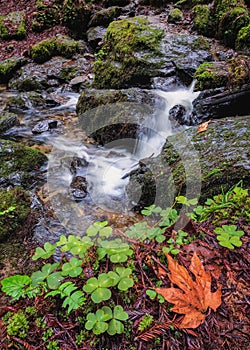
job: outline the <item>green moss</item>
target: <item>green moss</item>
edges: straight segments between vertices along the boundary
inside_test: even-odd
[[[23,39],[26,35],[26,17],[24,12],[20,11],[15,11],[17,12],[12,12],[5,16],[0,16],[0,38],[8,40],[15,39],[19,40]]]
[[[32,179],[30,173],[44,164],[47,159],[45,155],[35,149],[23,146],[17,143],[5,140],[0,140],[0,178],[8,182],[8,177],[17,174],[19,174],[22,184],[22,185],[27,186],[29,185]]]
[[[212,24],[212,19],[210,7],[207,5],[195,5],[193,9],[193,17],[194,15],[193,24],[193,29],[195,30],[200,34],[206,35],[207,36],[211,36],[214,34],[214,30]]]
[[[250,47],[250,23],[248,26],[241,28],[239,32],[238,33],[236,41],[236,50],[249,51]]]
[[[176,8],[172,9],[171,9],[169,13],[168,20],[169,23],[175,23],[181,21],[183,17],[182,11],[180,9]]]
[[[235,87],[237,87],[250,82],[249,71],[250,58],[247,56],[240,55],[238,56],[228,60],[227,63],[228,63],[229,81],[230,86]]]
[[[225,86],[233,88],[234,87],[239,87],[246,83],[248,83],[250,79],[249,76],[249,66],[250,60],[248,56],[238,55],[239,56],[230,59],[224,62],[203,63],[199,66],[194,75],[194,79],[196,80],[195,89],[198,90],[202,90]]]
[[[126,86],[131,82],[135,82],[139,79],[144,80],[142,79],[148,80],[150,75],[149,71],[157,67],[157,65],[154,60],[155,57],[160,55],[159,45],[160,47],[160,41],[163,36],[164,32],[161,30],[151,27],[146,19],[138,17],[112,22],[108,28],[104,40],[104,44],[98,55],[98,59],[95,63],[94,69],[95,75],[94,83],[97,88],[118,88]]]
[[[194,79],[196,80],[195,89],[198,90],[202,90],[219,87],[224,86],[227,84],[228,78],[228,72],[224,70],[224,63],[218,62],[212,63],[204,62],[199,66],[194,75]]]
[[[199,36],[192,46],[193,49],[205,50],[209,50],[210,48],[210,44],[208,40],[203,36]]]
[[[14,73],[22,66],[27,62],[27,59],[15,59],[11,58],[3,61],[0,61],[0,79],[1,83],[6,83],[12,78]]]
[[[55,36],[55,37],[48,39],[46,39],[33,46],[31,49],[31,56],[34,61],[38,63],[42,63],[45,62],[54,56],[62,56],[67,58],[71,58],[78,50],[79,49],[77,41],[74,40],[68,37],[62,36]]]
[[[247,8],[245,4],[244,0],[214,0],[214,7],[213,5],[214,10],[214,14],[217,25],[218,24],[224,15],[229,11],[230,11],[236,7],[238,7]]]
[[[226,13],[222,18],[219,24],[218,31],[218,37],[227,45],[231,47],[235,47],[235,42],[237,38],[238,33],[240,29],[248,25],[250,21],[250,19],[247,8],[242,7],[236,7]]]
[[[26,218],[30,210],[30,200],[28,194],[20,188],[17,188],[12,190],[6,190],[2,189],[0,192],[0,241],[2,241],[18,229],[22,224]]]

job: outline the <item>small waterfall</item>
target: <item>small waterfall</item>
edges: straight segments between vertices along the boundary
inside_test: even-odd
[[[192,110],[192,103],[199,93],[193,91],[193,84],[188,88],[181,88],[175,91],[166,92],[159,90],[155,90],[155,94],[164,99],[165,107],[157,110],[157,106],[154,114],[148,116],[144,124],[139,128],[137,141],[133,140],[135,146],[133,151],[129,151],[130,147],[125,147],[110,143],[109,148],[92,145],[93,146],[85,145],[81,142],[81,136],[79,130],[72,132],[70,136],[62,137],[57,140],[54,144],[54,150],[51,155],[49,163],[49,176],[50,192],[62,194],[68,198],[68,202],[75,202],[69,194],[68,190],[75,175],[79,175],[86,178],[88,195],[80,202],[85,203],[98,207],[103,207],[109,210],[116,211],[126,211],[128,207],[126,192],[126,187],[129,181],[129,176],[132,171],[139,167],[139,160],[149,157],[155,157],[160,154],[167,137],[171,135],[184,126],[173,126],[169,117],[170,110],[177,105],[183,106],[189,115]],[[71,163],[74,156],[85,160],[85,166],[77,170],[77,173],[71,169]],[[128,145],[131,146],[131,140],[128,140]],[[57,171],[53,171],[56,166]],[[81,134],[84,135],[84,129]]]

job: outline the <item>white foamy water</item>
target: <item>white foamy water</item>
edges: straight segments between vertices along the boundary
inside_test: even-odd
[[[193,91],[193,84],[188,88],[181,88],[175,91],[167,92],[156,89],[155,93],[165,99],[165,109],[156,111],[146,119],[145,124],[139,128],[138,137],[137,141],[128,139],[119,147],[119,142],[111,148],[109,143],[109,148],[85,145],[80,140],[79,130],[77,133],[77,140],[74,139],[74,133],[59,138],[53,143],[54,149],[50,156],[49,165],[49,176],[48,181],[50,185],[50,191],[62,194],[68,198],[68,202],[73,201],[68,194],[68,189],[72,180],[75,175],[70,167],[70,158],[77,157],[85,160],[88,164],[80,170],[79,175],[84,176],[88,184],[88,196],[83,200],[98,206],[113,210],[125,210],[129,205],[126,193],[126,187],[129,181],[129,176],[130,172],[138,167],[140,158],[155,157],[160,154],[167,137],[171,135],[175,132],[169,119],[169,112],[174,106],[179,105],[184,106],[187,112],[191,114],[192,108],[192,103],[199,93]],[[131,153],[131,141],[136,145]],[[72,98],[69,103],[72,104]]]

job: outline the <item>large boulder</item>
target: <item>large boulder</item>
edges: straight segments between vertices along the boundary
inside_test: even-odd
[[[137,197],[138,201],[134,206],[138,209],[148,205],[155,204],[163,207],[167,207],[172,205],[176,195],[181,194],[190,198],[197,197],[202,204],[207,199],[220,192],[229,190],[234,185],[242,179],[245,186],[250,183],[250,163],[248,155],[250,146],[250,116],[230,118],[220,120],[213,120],[208,126],[207,130],[197,134],[197,127],[191,127],[186,130],[172,136],[168,137],[160,155],[155,158],[150,158],[141,160],[139,169],[131,173],[130,177],[130,181],[127,188],[133,200]]]
[[[105,90],[89,89],[82,92],[78,100],[76,108],[77,113],[80,126],[86,133],[88,135],[94,138],[98,143],[103,144],[118,139],[127,138],[129,137],[134,139],[139,126],[143,123],[148,115],[152,115],[155,107],[156,99],[161,103],[161,98],[153,91],[136,88],[129,88],[131,89],[115,90]]]
[[[109,25],[103,40],[103,45],[97,53],[98,58],[94,66],[95,77],[94,82],[95,87],[99,88],[112,88],[117,89],[137,86],[147,88],[152,86],[155,77],[163,77],[178,76],[182,83],[188,84],[193,80],[193,75],[199,64],[205,61],[213,60],[213,56],[210,52],[210,44],[204,39],[199,36],[182,33],[172,34],[166,33],[162,30],[156,27],[156,23],[152,24],[145,17],[136,17],[113,22]]]

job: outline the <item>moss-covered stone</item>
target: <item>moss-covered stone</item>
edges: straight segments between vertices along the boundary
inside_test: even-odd
[[[214,35],[215,33],[215,29],[212,20],[211,10],[209,6],[207,5],[195,5],[193,9],[193,29],[195,30],[200,34],[205,35],[210,37]]]
[[[59,17],[60,12],[59,12],[57,7],[54,3],[49,5],[51,6],[41,5],[38,12],[36,12],[32,22],[32,30],[36,32],[40,32],[44,30],[52,27],[60,23],[60,15]]]
[[[19,123],[17,115],[12,113],[6,112],[1,112],[0,115],[0,134],[4,133],[5,132],[11,128],[16,125],[19,125]]]
[[[71,58],[75,53],[79,51],[79,45],[77,41],[67,37],[59,35],[49,39],[46,39],[31,47],[31,56],[34,61],[38,63],[43,63],[47,61],[53,57],[54,56],[62,56],[67,58]]]
[[[240,29],[246,26],[250,23],[250,19],[249,14],[247,9],[243,7],[236,7],[224,14],[224,15],[219,23],[218,32],[218,36],[226,45],[231,47],[235,47],[235,43],[238,33]]]
[[[248,56],[240,55],[223,62],[216,62],[208,63],[206,62],[201,64],[193,76],[196,81],[195,88],[197,90],[214,89],[220,87],[238,87],[250,82],[249,73],[249,65],[250,59]]]
[[[104,26],[104,27],[108,26],[111,22],[117,19],[121,14],[123,10],[122,7],[117,6],[113,6],[106,9],[103,9],[94,13],[94,14],[89,23],[89,27]]]
[[[24,12],[22,11],[15,11],[17,12],[12,12],[5,16],[0,16],[0,38],[8,40],[15,39],[19,40],[23,39],[26,35],[26,16]]]
[[[196,90],[202,90],[224,86],[227,84],[228,78],[228,72],[224,70],[224,62],[218,62],[208,63],[206,62],[201,64],[197,70],[194,75],[194,79],[196,80],[195,87]]]
[[[250,48],[250,23],[248,26],[241,28],[239,32],[238,33],[235,46],[236,46],[236,50],[249,52]]]
[[[94,70],[95,75],[94,84],[97,88],[123,88],[132,83],[136,85],[145,82],[147,85],[153,73],[159,66],[159,60],[155,59],[161,55],[159,48],[160,41],[164,34],[163,31],[152,27],[145,18],[137,17],[116,21],[110,23],[104,38],[104,44],[98,54],[98,59],[95,63]]]
[[[178,8],[174,8],[170,10],[168,17],[168,22],[171,23],[176,23],[180,22],[183,18],[183,14],[181,10]]]
[[[12,234],[19,228],[20,228],[27,216],[30,210],[30,199],[27,193],[26,193],[20,188],[15,188],[17,189],[9,190],[1,189],[0,192],[0,242],[7,238]]]
[[[43,154],[37,150],[29,147],[24,147],[24,146],[14,142],[6,140],[0,140],[0,186],[5,187],[11,185],[16,185],[28,188],[33,185],[35,174],[41,166],[45,164],[47,157]]]
[[[15,72],[27,62],[27,59],[19,58],[12,58],[1,61],[0,62],[0,82],[3,83],[7,83],[13,76]]]
[[[40,32],[61,23],[72,30],[77,34],[82,34],[88,23],[90,15],[91,5],[86,3],[85,1],[63,0],[58,0],[50,2],[39,0],[36,3],[38,11],[34,14],[32,26],[33,31]]]
[[[213,8],[214,12],[214,17],[217,25],[219,23],[224,15],[228,12],[237,7],[247,8],[245,3],[244,0],[214,0],[214,4]]]
[[[249,159],[250,121],[249,115],[244,117],[229,118],[212,121],[205,132],[197,133],[197,127],[191,127],[184,131],[169,137],[160,155],[156,158],[146,159],[142,160],[142,171],[138,171],[131,175],[131,179],[128,188],[132,187],[132,195],[138,198],[137,191],[141,196],[138,206],[140,208],[146,205],[156,204],[164,207],[172,205],[176,195],[182,194],[190,198],[197,197],[201,203],[222,191],[226,192],[234,185],[242,179],[244,186],[248,186],[250,179],[249,169],[250,165]]]
[[[153,113],[154,107],[155,97],[154,93],[150,93],[149,91],[136,88],[130,88],[132,89],[116,90],[100,90],[90,89],[83,91],[78,100],[76,108],[77,113],[80,126],[87,134],[92,137],[101,144],[105,144],[113,141],[117,139],[125,138],[129,137],[134,139],[139,125],[141,125],[147,116]]]
[[[46,98],[43,94],[33,91],[29,91],[31,92],[21,92],[17,95],[12,97],[6,102],[6,107],[4,108],[8,111],[15,112],[22,112],[33,108],[42,107],[46,107]]]

